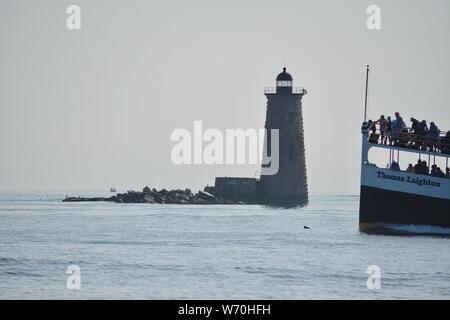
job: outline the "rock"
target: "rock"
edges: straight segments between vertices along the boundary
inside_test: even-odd
[[[206,191],[200,191],[194,195],[191,190],[187,188],[183,190],[179,189],[169,191],[165,189],[158,191],[154,188],[151,189],[146,185],[141,192],[139,191],[129,190],[125,193],[119,193],[108,198],[96,197],[91,198],[73,197],[67,197],[62,201],[67,202],[98,201],[107,201],[119,203],[146,203],[169,204],[246,204],[246,202],[227,199],[225,199],[218,195],[216,195]],[[215,189],[207,189],[213,191]]]
[[[142,192],[146,194],[150,194],[151,193],[151,189],[147,186],[145,187],[144,187]]]
[[[91,198],[79,197],[67,197],[61,202],[81,202],[94,201],[92,202],[101,201],[114,201],[113,197],[108,198],[102,197],[95,197]]]
[[[144,202],[144,193],[140,192],[137,192],[133,190],[130,190],[126,192],[128,193],[120,194],[116,194],[117,198],[123,200],[120,202],[127,203],[140,203]]]
[[[147,203],[155,203],[154,197],[151,195],[150,194],[146,194],[144,197],[144,202]]]
[[[163,195],[157,192],[156,193],[152,193],[152,197],[154,198],[154,202],[157,203],[162,203],[163,199]]]

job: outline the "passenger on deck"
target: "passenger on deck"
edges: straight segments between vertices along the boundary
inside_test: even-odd
[[[404,139],[400,139],[406,127],[405,123],[399,113],[400,112],[396,112],[394,121],[392,123],[392,134],[394,142],[394,145],[404,146]]]
[[[398,129],[396,130],[400,131],[407,127],[406,126],[404,121],[402,117],[400,116],[399,112],[396,112],[395,115],[396,119],[394,120],[396,123],[395,127],[393,124],[393,129]]]
[[[407,171],[406,169],[406,172],[414,174],[415,173],[415,169],[411,163],[408,165]]]
[[[432,123],[431,121],[430,126],[428,133],[429,147],[431,152],[437,152],[438,150],[437,145],[439,141],[439,137],[440,131],[438,127],[437,127],[433,121]]]
[[[419,159],[417,163],[414,167],[414,170],[416,174],[422,174],[423,170],[422,172],[422,163],[420,159]]]
[[[445,178],[446,176],[446,175],[438,166],[437,170],[437,174],[436,176],[440,178]]]
[[[420,149],[426,151],[426,143],[428,132],[428,128],[426,120],[422,120],[422,122],[420,122],[418,127],[418,131],[417,135],[418,135],[417,139],[420,146]]]
[[[417,132],[419,136],[423,137],[427,136],[428,130],[428,128],[426,120],[422,120],[419,124],[418,126],[418,130]]]
[[[431,172],[430,175],[434,177],[437,177],[438,170],[437,170],[438,168],[436,164],[433,164],[431,168]]]
[[[387,117],[386,126],[386,143],[389,145],[393,144],[392,143],[392,137],[391,139],[392,131],[392,121],[390,116]]]
[[[379,125],[380,136],[381,138],[381,144],[386,144],[386,135],[388,122],[383,114],[379,117],[381,118],[376,121],[374,123]]]
[[[400,169],[399,165],[396,161],[392,161],[391,168],[391,170],[396,171],[400,171]]]
[[[369,140],[369,142],[374,144],[378,144],[379,134],[376,133],[376,126],[374,122],[371,121],[373,120],[369,120],[368,123],[368,127],[370,131]]]
[[[446,177],[449,178],[450,178],[450,169],[448,166],[446,169]]]
[[[418,133],[419,122],[418,120],[414,118],[410,118],[411,123],[411,128],[410,132],[411,134],[410,143],[410,147],[415,148],[413,149],[418,149],[419,147],[418,143],[416,141]]]
[[[419,133],[418,132],[419,121],[416,119],[411,117],[410,120],[412,123],[411,128],[411,132],[415,134]]]
[[[428,169],[426,161],[422,161],[419,159],[417,164],[416,164],[414,168],[415,168],[415,172],[416,174],[425,175],[429,175]]]
[[[426,161],[422,161],[422,167],[423,173],[421,174],[425,175],[429,175],[429,168]]]

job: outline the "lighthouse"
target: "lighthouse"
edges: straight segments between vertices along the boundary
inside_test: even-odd
[[[264,146],[263,159],[271,159],[267,162],[263,161],[260,178],[242,177],[216,177],[214,186],[206,186],[204,191],[225,199],[225,203],[236,203],[259,204],[282,207],[302,206],[308,204],[308,190],[305,157],[304,136],[302,112],[302,97],[307,93],[304,88],[293,87],[293,77],[284,69],[276,78],[276,87],[265,88],[264,92],[267,98],[267,103],[265,127],[266,131]],[[274,166],[278,170],[271,170]],[[276,165],[272,166],[276,160]]]
[[[279,167],[278,172],[274,175],[261,175],[260,180],[260,198],[264,203],[276,205],[297,206],[306,205],[308,202],[308,195],[307,174],[305,156],[304,135],[302,111],[302,98],[306,93],[306,89],[293,87],[293,77],[288,73],[284,67],[282,72],[276,76],[276,88],[265,88],[264,92],[267,99],[267,105],[265,127],[267,133],[265,144],[269,149],[267,155],[271,156],[270,151],[271,140],[270,129],[279,129],[279,139],[278,143],[279,147]]]

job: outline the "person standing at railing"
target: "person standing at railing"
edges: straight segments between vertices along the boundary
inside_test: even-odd
[[[419,149],[419,144],[417,141],[418,134],[419,122],[418,120],[414,118],[410,118],[411,123],[411,129],[410,131],[411,135],[410,142],[410,146],[414,149]]]
[[[411,117],[410,120],[412,124],[411,125],[411,132],[415,134],[419,133],[418,132],[419,122],[417,119]]]
[[[369,142],[374,144],[378,144],[379,134],[376,133],[376,127],[375,123],[371,120],[370,119],[367,123],[367,127],[370,133],[369,138]]]
[[[423,120],[419,123],[417,135],[417,140],[419,141],[420,149],[424,151],[426,151],[426,145],[428,133],[428,128],[426,120]]]
[[[381,140],[381,144],[386,144],[387,135],[386,137],[388,122],[383,114],[380,117],[375,123],[379,125],[380,136]]]
[[[446,169],[446,177],[449,178],[450,178],[450,169],[448,166]]]
[[[393,123],[393,128],[398,129],[396,130],[401,131],[406,128],[406,125],[403,119],[400,115],[399,112],[396,112],[395,115],[395,120],[393,120],[397,123],[394,125]]]
[[[400,144],[400,135],[402,131],[406,128],[406,126],[403,119],[398,112],[395,113],[395,118],[392,122],[392,135],[394,143],[394,145],[396,145]]]
[[[428,130],[428,135],[430,151],[433,152],[437,152],[438,150],[437,146],[439,139],[440,130],[439,129],[435,124],[436,123],[432,122],[430,124],[429,132]]]
[[[386,126],[386,143],[389,145],[393,144],[392,143],[392,137],[391,139],[392,133],[392,121],[390,116],[387,117]]]

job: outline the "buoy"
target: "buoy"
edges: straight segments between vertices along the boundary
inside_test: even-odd
[[[310,229],[310,227],[306,225],[304,225],[304,229]]]

